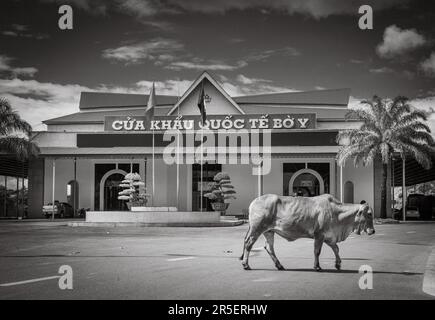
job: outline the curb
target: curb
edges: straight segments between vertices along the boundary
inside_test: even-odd
[[[72,222],[68,223],[68,226],[73,227],[107,227],[111,228],[120,227],[227,227],[238,226],[244,224],[244,221],[239,220],[235,221],[223,221],[215,223],[124,223],[96,222]]]
[[[422,288],[423,292],[432,296],[435,296],[435,248],[434,246],[428,258],[425,270],[423,282],[423,286]]]

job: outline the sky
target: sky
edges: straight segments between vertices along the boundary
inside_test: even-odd
[[[40,121],[80,111],[78,107],[81,91],[95,91],[148,94],[151,86],[155,81],[157,94],[180,95],[203,70],[209,71],[231,96],[277,92],[345,88],[351,88],[351,106],[376,94],[389,99],[400,94],[407,96],[413,105],[424,110],[435,108],[435,5],[421,0],[226,0],[69,0],[1,0],[0,5],[0,97],[6,97],[23,118],[33,125],[35,130],[45,129]],[[73,30],[62,30],[58,27],[59,7],[68,3],[73,10]],[[358,9],[363,4],[373,7],[373,30],[361,30],[358,25],[359,16]]]

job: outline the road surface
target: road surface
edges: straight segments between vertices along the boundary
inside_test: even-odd
[[[254,246],[250,260],[252,271],[244,271],[238,258],[241,254],[242,242],[247,226],[212,228],[106,228],[70,227],[49,222],[0,222],[0,299],[262,299],[434,299],[435,297],[422,292],[422,286],[427,262],[435,244],[435,224],[412,223],[396,225],[377,225],[375,236],[353,235],[339,246],[343,263],[341,272],[335,271],[333,253],[329,247],[324,245],[321,256],[322,272],[313,272],[313,240],[301,239],[290,243],[277,236],[275,241],[277,255],[286,270],[278,271],[263,248],[264,239],[260,238]],[[358,283],[361,275],[358,271],[361,265],[369,265],[373,270],[373,290],[360,290]],[[73,273],[73,290],[63,290],[59,288],[59,268],[63,265],[71,266]]]

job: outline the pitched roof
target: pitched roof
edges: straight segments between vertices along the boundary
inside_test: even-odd
[[[342,89],[319,90],[299,92],[289,92],[265,94],[254,95],[234,97],[233,100],[240,104],[282,104],[286,105],[290,104],[305,105],[324,105],[347,106],[349,101],[350,91],[349,87]]]
[[[80,99],[79,107],[81,110],[86,109],[100,108],[121,107],[142,106],[146,106],[148,99],[149,95],[141,94],[113,93],[91,92],[82,92]],[[173,105],[177,102],[178,98],[176,96],[156,95],[156,105]]]
[[[207,79],[236,109],[242,114],[244,114],[244,112],[231,97],[208,72],[205,71],[201,73],[201,74],[191,85],[176,103],[172,109],[168,112],[168,115],[170,115],[176,110],[177,110],[185,99],[193,92],[195,88],[201,84],[204,79]]]
[[[49,119],[42,122],[45,124],[51,125],[58,124],[65,124],[69,123],[73,124],[78,123],[104,123],[104,116],[127,116],[125,115],[134,116],[143,116],[145,111],[145,105],[144,107],[139,108],[110,110],[100,110],[80,112],[75,113],[55,118]],[[155,107],[155,115],[167,115],[168,107]]]

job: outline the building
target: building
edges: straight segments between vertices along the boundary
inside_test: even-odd
[[[253,174],[254,163],[241,163],[242,154],[249,151],[235,150],[240,163],[221,163],[217,160],[207,160],[203,167],[203,189],[207,188],[206,181],[211,181],[215,173],[222,171],[228,172],[237,192],[237,199],[233,200],[228,210],[228,214],[237,214],[247,209],[251,201],[260,193],[315,195],[329,192],[345,202],[359,203],[363,199],[374,207],[376,216],[380,214],[380,167],[376,163],[372,166],[355,168],[351,162],[340,169],[335,159],[339,147],[335,139],[339,130],[358,127],[361,122],[345,119],[351,89],[324,90],[278,93],[231,97],[209,73],[203,72],[181,97],[156,95],[155,119],[159,124],[154,132],[155,144],[155,185],[153,206],[176,206],[181,210],[200,211],[200,165],[196,163],[170,164],[164,161],[163,153],[173,141],[165,141],[162,129],[169,128],[177,118],[193,120],[196,128],[199,119],[198,100],[200,85],[204,84],[207,106],[207,119],[217,128],[237,135],[238,129],[248,132],[250,139],[247,144],[252,145],[252,133],[259,128],[269,128],[271,143],[270,171],[261,177]],[[80,112],[45,121],[47,131],[35,133],[35,138],[41,149],[41,157],[29,164],[29,217],[41,217],[41,205],[57,200],[70,203],[76,208],[89,208],[93,210],[116,210],[121,208],[117,195],[119,182],[128,171],[138,172],[145,180],[149,193],[152,188],[152,131],[143,116],[149,95],[82,92],[80,100]],[[208,200],[203,200],[203,210],[211,210]],[[183,129],[183,147],[190,135]],[[231,126],[223,126],[225,119],[231,119]],[[246,146],[246,141],[241,138],[239,147]],[[192,152],[185,147],[183,157]],[[177,169],[180,185],[177,192]],[[199,143],[194,142],[193,152]],[[223,152],[216,148],[215,153]]]

